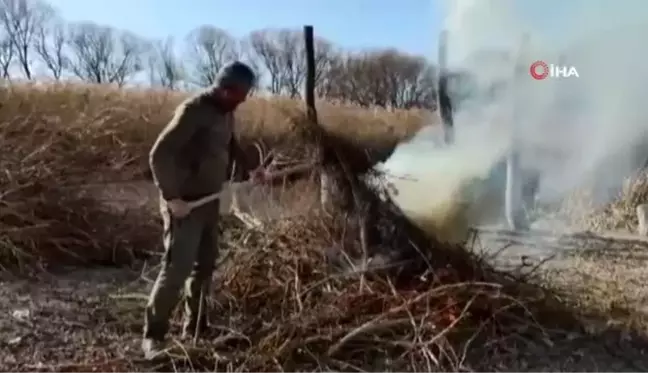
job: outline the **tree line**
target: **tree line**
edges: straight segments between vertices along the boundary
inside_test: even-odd
[[[66,22],[46,0],[0,0],[0,77],[9,80],[18,76],[31,81],[44,74],[56,80],[75,78],[90,83],[125,85],[142,79],[153,86],[174,90],[208,86],[213,83],[220,68],[231,59],[240,59],[250,64],[261,76],[259,89],[275,94],[297,98],[301,97],[306,77],[306,65],[302,30],[284,29],[263,29],[252,32],[243,38],[237,39],[224,30],[212,25],[201,25],[191,31],[181,40],[170,37],[158,40],[149,40],[128,31],[90,22]],[[435,104],[435,67],[423,57],[411,55],[392,49],[350,52],[338,47],[328,40],[318,37],[315,41],[316,84],[318,96],[364,106],[380,106],[390,108],[433,108]]]

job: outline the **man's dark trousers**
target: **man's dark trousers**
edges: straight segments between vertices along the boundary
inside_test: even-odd
[[[216,260],[218,256],[218,239],[219,201],[217,200],[192,210],[190,214],[182,218],[173,217],[165,203],[161,201],[160,209],[164,224],[163,238],[165,250],[161,268],[150,295],[145,314],[144,338],[163,340],[169,329],[169,321],[173,310],[179,301],[183,284],[185,288],[185,315],[184,332],[193,335],[198,324],[199,332],[207,327],[207,304],[206,299],[208,295]],[[200,310],[201,292],[204,292],[202,310]]]

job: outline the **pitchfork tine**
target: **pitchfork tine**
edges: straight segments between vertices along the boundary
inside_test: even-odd
[[[258,143],[254,144],[257,150],[259,157],[259,159],[261,162],[260,166],[264,167],[269,167],[270,165],[274,160],[274,149],[269,151],[267,155],[263,158],[263,151],[261,147]]]

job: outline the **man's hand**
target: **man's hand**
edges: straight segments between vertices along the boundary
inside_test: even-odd
[[[271,176],[270,172],[266,169],[262,167],[260,167],[250,172],[250,179],[253,183],[258,184],[266,183],[270,180]]]
[[[188,203],[180,199],[172,199],[174,200],[167,201],[167,205],[170,210],[173,217],[182,218],[186,217],[192,211]]]

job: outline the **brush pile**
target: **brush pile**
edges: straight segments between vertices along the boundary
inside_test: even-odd
[[[469,250],[440,244],[409,222],[390,201],[382,200],[373,206],[368,252],[387,254],[391,258],[380,266],[349,265],[344,271],[331,267],[329,249],[334,246],[342,249],[354,264],[363,253],[362,242],[346,224],[316,215],[277,222],[262,232],[237,229],[230,226],[226,235],[231,250],[220,272],[218,291],[213,294],[215,305],[211,318],[228,329],[190,353],[193,369],[230,369],[246,371],[341,371],[358,370],[381,371],[452,371],[468,369],[493,369],[483,358],[506,353],[499,341],[505,343],[507,336],[521,332],[530,339],[544,335],[542,323],[552,319],[574,323],[573,319],[568,320],[542,289],[526,283],[525,279],[498,272]],[[173,362],[175,369],[184,369],[180,359]]]

